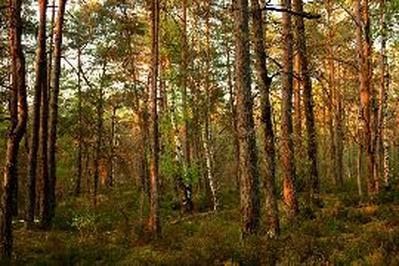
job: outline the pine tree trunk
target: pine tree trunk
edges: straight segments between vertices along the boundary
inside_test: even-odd
[[[9,104],[11,123],[8,135],[5,165],[3,173],[3,192],[1,201],[0,232],[0,253],[1,257],[5,262],[11,258],[13,239],[12,232],[13,189],[18,181],[18,176],[17,172],[18,160],[17,162],[20,141],[25,133],[26,129],[28,111],[26,96],[25,65],[25,59],[23,53],[21,42],[22,28],[21,9],[22,1],[18,0],[8,0],[9,29],[9,45],[11,60],[11,76],[12,78]]]
[[[302,76],[303,82],[303,100],[305,111],[305,116],[307,139],[307,153],[310,164],[310,172],[308,192],[309,192],[312,198],[319,199],[320,185],[317,164],[317,138],[314,115],[313,105],[312,86],[308,61],[305,27],[303,16],[295,16],[295,28],[297,39],[297,44]],[[302,0],[293,0],[293,10],[298,13],[303,13],[303,5]]]
[[[188,57],[187,46],[188,46],[187,39],[187,0],[182,0],[182,28],[181,43],[182,47],[181,52],[181,64],[180,68],[181,82],[182,98],[183,120],[184,124],[183,129],[183,169],[184,175],[189,170],[191,163],[190,145],[189,132],[189,121],[187,91],[187,61]],[[183,202],[183,206],[184,212],[189,213],[193,212],[192,192],[192,188],[191,184],[186,182],[182,177],[181,184],[183,189],[184,197]]]
[[[36,77],[34,89],[33,115],[31,136],[30,143],[30,151],[29,155],[27,192],[28,196],[27,201],[26,220],[29,226],[31,226],[34,220],[36,204],[36,187],[37,169],[39,141],[40,118],[41,96],[44,83],[47,87],[46,72],[44,74],[46,62],[46,1],[41,1],[39,7],[39,28],[37,41],[37,45],[35,66],[35,73]]]
[[[104,96],[104,81],[106,74],[106,61],[103,64],[99,91],[98,94],[97,110],[96,133],[97,137],[96,138],[95,150],[94,167],[94,178],[93,195],[94,205],[98,204],[97,203],[97,197],[99,185],[100,169],[100,161],[102,158],[103,135],[103,116],[104,110],[103,106]]]
[[[111,126],[110,146],[110,151],[109,170],[107,184],[108,187],[112,187],[114,185],[115,169],[115,148],[116,140],[115,142],[116,135],[115,137],[116,119],[116,113],[118,108],[115,104],[114,106],[112,106]]]
[[[78,100],[78,142],[77,161],[77,165],[76,167],[77,169],[75,185],[75,195],[80,195],[80,194],[82,190],[82,184],[83,162],[83,119],[82,102],[82,98],[81,75],[81,47],[79,47],[77,53],[77,61],[78,67],[77,78]]]
[[[49,151],[49,172],[50,194],[50,215],[52,219],[55,215],[56,199],[56,152],[57,134],[58,112],[58,101],[60,86],[61,63],[62,43],[62,35],[64,19],[65,7],[67,0],[59,0],[58,7],[58,11],[57,18],[55,26],[54,47],[53,56],[54,63],[53,64],[54,69],[53,69],[51,78],[52,90],[50,106],[51,107],[50,114],[50,122]]]
[[[150,200],[149,221],[148,225],[150,234],[154,236],[159,235],[160,231],[159,206],[158,190],[159,174],[159,167],[158,163],[159,159],[159,142],[158,121],[157,98],[158,69],[159,61],[159,0],[152,0],[151,7],[151,36],[152,40],[151,63],[151,88],[150,92],[151,122],[151,144],[150,167]]]
[[[233,140],[234,150],[233,148],[234,156],[234,166],[235,180],[237,188],[239,189],[239,181],[240,177],[239,170],[239,144],[237,128],[237,116],[235,100],[235,93],[234,89],[232,73],[231,68],[231,60],[230,56],[231,56],[229,45],[226,40],[226,53],[227,75],[227,80],[229,96],[229,106],[231,114],[231,124],[232,128]]]
[[[49,90],[47,80],[47,58],[45,58],[45,63],[40,67],[44,68],[43,73],[43,77],[41,86],[42,90],[41,97],[41,121],[40,140],[41,152],[40,156],[41,160],[41,186],[40,213],[40,217],[41,227],[44,229],[48,229],[50,225],[50,185],[49,180],[48,157],[48,125],[49,103]],[[45,12],[47,5],[47,0],[42,0],[39,2],[41,7],[44,11],[43,18],[45,24],[45,16]]]
[[[332,18],[333,7],[331,1],[332,0],[328,0],[327,3],[328,37],[327,41],[328,53],[328,76],[329,96],[328,94],[329,118],[328,120],[329,124],[330,148],[329,150],[330,154],[329,158],[330,164],[329,172],[332,176],[332,180],[335,186],[342,186],[342,163],[340,166],[338,155],[339,154],[338,147],[338,139],[337,135],[339,121],[338,120],[339,116],[337,115],[339,111],[339,106],[338,93],[336,86],[336,71],[334,59],[334,49],[333,42],[334,34]]]
[[[295,216],[299,211],[296,193],[295,180],[294,150],[292,137],[293,133],[292,116],[293,73],[293,60],[292,37],[292,30],[291,15],[285,11],[282,15],[283,30],[282,35],[284,51],[283,60],[282,91],[282,104],[281,127],[281,163],[283,179],[283,199],[289,210],[291,216]],[[281,5],[286,9],[291,10],[291,0],[281,0]]]
[[[266,64],[266,55],[264,41],[264,34],[262,12],[258,0],[251,0],[253,19],[252,27],[254,42],[254,48],[258,81],[261,94],[261,103],[262,115],[261,113],[264,134],[265,156],[265,171],[264,182],[266,198],[267,227],[269,235],[274,236],[278,235],[280,230],[276,193],[275,184],[276,160],[276,155],[274,143],[275,142],[272,120],[272,109],[270,101],[270,91],[271,79],[268,75]]]
[[[366,167],[367,192],[372,195],[378,192],[378,184],[377,180],[374,180],[375,160],[375,154],[373,148],[372,132],[373,130],[371,118],[372,118],[372,102],[373,96],[371,90],[371,60],[370,56],[371,50],[370,29],[370,25],[368,11],[369,9],[368,4],[368,0],[356,0],[354,2],[355,16],[357,24],[356,31],[356,37],[357,47],[360,69],[359,73],[360,107],[360,115],[363,146],[365,151]]]
[[[251,80],[249,30],[248,21],[249,19],[248,0],[235,0],[234,12],[235,30],[235,51],[236,57],[235,61],[236,69],[237,109],[238,118],[237,125],[239,138],[240,162],[240,196],[242,219],[242,232],[244,236],[256,233],[259,227],[259,214],[260,210],[259,195],[259,185],[258,158],[253,115],[253,100],[251,92]]]
[[[387,105],[387,91],[389,87],[389,80],[387,74],[387,65],[388,65],[386,53],[386,42],[387,28],[385,11],[386,9],[386,0],[380,0],[380,26],[381,30],[380,71],[380,82],[379,101],[377,113],[377,124],[375,140],[376,161],[375,180],[384,180],[384,186],[388,188],[390,185],[388,167],[385,167],[386,163],[386,148],[384,143],[386,143],[384,131],[385,125],[384,125],[386,105]]]

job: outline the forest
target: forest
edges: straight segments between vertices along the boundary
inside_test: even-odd
[[[399,75],[399,0],[36,0],[0,0],[0,225],[0,265],[399,265]]]

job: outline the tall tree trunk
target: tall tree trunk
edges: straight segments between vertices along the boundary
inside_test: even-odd
[[[104,106],[103,108],[104,100],[104,81],[106,74],[106,62],[103,63],[99,92],[98,91],[99,96],[97,104],[97,112],[96,131],[97,135],[95,147],[94,170],[94,180],[93,195],[94,205],[98,204],[97,203],[97,197],[99,184],[100,170],[100,161],[102,158],[103,135],[103,120]]]
[[[114,185],[115,169],[115,148],[116,142],[115,140],[116,136],[115,132],[116,124],[116,113],[118,108],[117,104],[112,106],[111,126],[110,146],[110,151],[109,170],[107,184],[108,187],[112,187]]]
[[[77,169],[75,185],[75,194],[79,196],[82,190],[82,184],[83,162],[83,120],[82,101],[82,97],[81,74],[81,47],[78,47],[77,55],[77,59],[78,69],[77,74],[78,104],[78,142],[77,161],[77,165],[76,167]]]
[[[369,9],[368,4],[368,0],[355,0],[354,4],[356,23],[356,37],[357,47],[360,69],[359,73],[360,93],[360,115],[363,138],[362,136],[363,146],[365,150],[366,166],[367,189],[368,193],[372,195],[378,192],[378,180],[374,180],[375,159],[373,147],[372,134],[373,129],[371,120],[372,110],[372,102],[373,96],[371,90],[371,55],[370,24],[368,12]]]
[[[320,185],[317,164],[317,138],[314,115],[313,105],[312,86],[308,61],[308,56],[304,20],[302,16],[295,16],[295,28],[297,39],[297,45],[300,63],[303,82],[303,100],[305,111],[305,116],[307,139],[307,153],[310,164],[310,181],[308,189],[311,197],[317,199],[320,191]],[[293,6],[294,12],[303,13],[303,5],[302,0],[293,0]]]
[[[31,132],[29,160],[28,168],[27,191],[27,202],[26,219],[29,227],[31,226],[34,220],[36,204],[36,187],[38,152],[39,140],[40,118],[41,95],[43,89],[46,89],[47,83],[45,69],[47,60],[46,59],[46,1],[41,1],[39,4],[39,29],[38,33],[36,54],[35,69],[35,76],[36,74],[33,109],[32,132]],[[42,84],[46,84],[44,88]]]
[[[187,62],[188,58],[187,45],[188,47],[187,38],[187,0],[182,0],[182,26],[181,43],[182,47],[181,52],[181,64],[180,68],[181,82],[182,97],[183,121],[184,122],[183,129],[183,171],[188,172],[191,164],[189,133],[189,121],[187,91]],[[186,181],[181,177],[181,184],[183,188],[184,195],[183,204],[184,212],[191,213],[193,209],[192,194],[192,188],[191,183]]]
[[[234,166],[235,180],[237,188],[239,188],[239,181],[240,177],[239,170],[239,144],[237,128],[237,116],[235,100],[235,92],[233,82],[233,76],[231,68],[231,53],[230,49],[229,44],[226,39],[225,45],[226,49],[226,54],[227,76],[227,81],[229,96],[229,107],[231,114],[231,124],[232,128],[233,140],[234,150],[233,148],[234,156]]]
[[[212,0],[207,0],[205,10],[205,53],[206,60],[205,65],[205,86],[206,100],[204,128],[203,137],[204,145],[205,157],[207,172],[207,177],[210,190],[212,195],[212,200],[213,208],[216,212],[219,206],[218,185],[215,178],[214,171],[214,154],[212,142],[213,133],[212,135],[211,110],[212,105],[211,92],[211,75],[212,77],[211,68],[212,58],[211,53],[211,49],[212,49],[210,40],[211,38],[211,33],[210,16],[211,12]]]
[[[256,233],[259,226],[259,214],[260,210],[259,195],[258,153],[257,148],[254,124],[253,111],[253,100],[251,92],[251,80],[249,30],[248,21],[249,19],[248,0],[235,0],[234,12],[235,28],[235,52],[236,56],[235,63],[236,69],[237,109],[238,119],[237,124],[239,139],[240,161],[240,196],[242,219],[242,232],[244,236]]]
[[[54,45],[53,58],[54,62],[53,65],[54,69],[53,69],[51,78],[52,90],[50,106],[51,107],[50,114],[49,158],[49,172],[50,194],[50,215],[52,219],[55,215],[56,199],[56,152],[57,134],[58,112],[58,101],[60,86],[61,63],[62,43],[62,35],[64,19],[65,7],[67,0],[59,0],[58,7],[58,11],[56,23],[55,28]]]
[[[281,127],[281,158],[283,181],[283,199],[289,210],[291,216],[296,215],[299,211],[296,193],[295,178],[294,149],[292,135],[293,131],[292,118],[292,105],[293,83],[293,63],[292,34],[291,14],[285,11],[282,15],[283,30],[282,35],[284,51],[283,60],[282,91],[282,104]],[[291,10],[291,0],[281,0],[281,3],[284,8]]]
[[[41,186],[40,213],[40,217],[41,227],[44,229],[48,229],[50,225],[50,185],[49,180],[48,157],[48,124],[49,102],[49,90],[47,80],[47,57],[45,63],[45,64],[40,67],[44,67],[43,74],[43,81],[41,85],[42,89],[41,98],[41,129],[40,133],[41,157]],[[47,4],[47,0],[41,0],[40,5],[46,8]],[[45,12],[44,14],[44,21],[45,19]]]
[[[257,76],[261,94],[262,123],[263,127],[265,151],[265,156],[264,160],[265,164],[265,170],[264,182],[266,198],[265,204],[267,216],[267,222],[268,234],[274,237],[279,234],[280,229],[275,184],[276,156],[274,140],[275,141],[272,120],[272,110],[270,100],[270,91],[271,79],[268,75],[267,68],[266,55],[264,41],[264,34],[262,12],[258,0],[251,0],[253,19],[252,27],[254,42],[254,46],[257,74]]]
[[[13,189],[18,181],[18,176],[17,169],[18,161],[17,161],[20,142],[26,130],[28,107],[27,108],[26,92],[25,69],[25,59],[23,53],[21,42],[22,29],[21,8],[22,1],[18,0],[8,0],[9,29],[9,45],[11,60],[11,75],[12,79],[9,105],[11,121],[10,129],[8,135],[5,165],[3,173],[3,192],[1,201],[0,226],[0,254],[2,259],[7,260],[11,258],[13,240],[12,233],[12,229]]]
[[[378,180],[384,179],[384,186],[389,188],[390,184],[388,168],[384,166],[387,165],[386,158],[386,153],[387,153],[385,145],[386,141],[384,131],[385,125],[384,125],[386,105],[387,105],[387,91],[389,87],[389,79],[387,73],[388,63],[386,53],[386,42],[387,28],[385,11],[386,9],[386,0],[380,0],[380,21],[381,39],[380,62],[380,82],[379,101],[377,115],[377,131],[375,137],[376,165],[375,175],[374,179]]]
[[[150,92],[151,120],[151,144],[150,167],[150,201],[149,220],[148,224],[150,233],[156,237],[160,232],[159,203],[158,193],[159,171],[159,142],[158,121],[157,98],[158,69],[159,61],[159,0],[152,0],[151,7],[151,37],[152,41],[151,60],[151,88]]]
[[[333,33],[331,27],[331,6],[330,1],[327,1],[329,5],[327,9],[328,17],[328,28],[329,26],[328,35],[328,62],[327,66],[328,72],[328,93],[327,97],[328,105],[328,119],[329,139],[329,157],[328,155],[329,164],[328,171],[335,186],[341,185],[338,180],[336,173],[337,164],[336,159],[335,131],[334,124],[334,114],[336,110],[335,93],[336,95],[335,86],[335,66],[333,57],[334,55],[334,50],[332,41]]]

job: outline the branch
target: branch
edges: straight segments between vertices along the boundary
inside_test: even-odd
[[[290,14],[308,19],[320,19],[321,17],[321,15],[320,14],[316,14],[305,12],[298,12],[290,10],[291,9],[273,7],[269,6],[264,6],[266,7],[261,8],[261,11],[271,11],[282,12],[286,12]]]

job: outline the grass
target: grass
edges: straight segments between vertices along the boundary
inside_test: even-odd
[[[346,195],[333,196],[329,194],[323,194],[324,208],[316,211],[311,219],[305,215],[299,216],[294,223],[284,223],[281,237],[277,240],[270,240],[261,235],[246,239],[242,241],[240,235],[240,212],[235,206],[229,206],[217,213],[181,218],[179,212],[170,204],[162,204],[163,230],[162,237],[154,240],[145,239],[140,211],[140,198],[138,192],[120,189],[104,192],[99,198],[97,206],[93,207],[89,197],[72,198],[59,204],[52,231],[45,232],[37,230],[30,231],[17,224],[15,231],[14,265],[236,265],[240,261],[244,266],[259,263],[263,265],[276,263],[284,265],[309,264],[329,264],[394,265],[399,264],[399,215],[398,194],[394,192],[390,195],[383,195],[377,204],[365,204],[356,199],[352,200]],[[281,208],[282,221],[286,221],[283,208]]]

